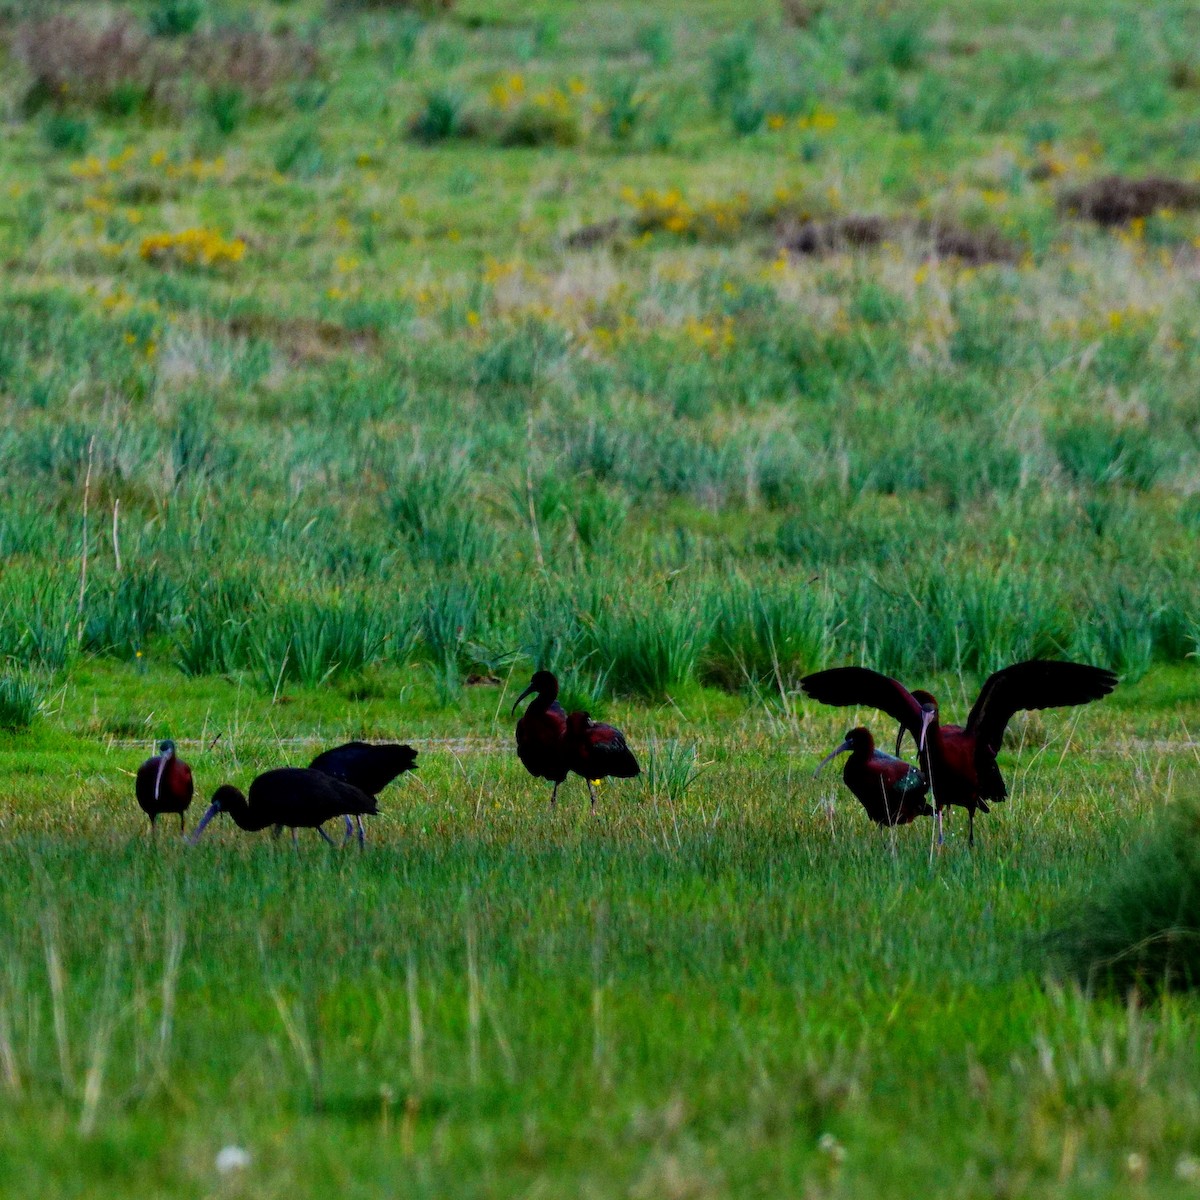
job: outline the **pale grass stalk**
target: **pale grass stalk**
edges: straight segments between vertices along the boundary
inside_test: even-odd
[[[94,443],[94,435],[89,439],[82,505],[82,529],[81,552],[80,583],[77,611],[79,621],[78,636],[82,641],[83,631],[82,619],[83,615],[87,581],[89,531],[88,522],[91,477],[93,461]]]
[[[533,413],[530,409],[527,422],[527,437],[528,451],[525,475],[525,485],[527,506],[536,561],[540,570],[545,571],[546,567],[536,510],[532,471],[532,464],[534,449],[534,436]]]
[[[114,1024],[110,1021],[103,1021],[97,1027],[92,1042],[92,1055],[84,1083],[83,1098],[78,1126],[80,1136],[89,1137],[95,1129],[103,1087],[103,1082]]]
[[[473,1086],[479,1087],[481,1074],[480,1065],[480,1042],[481,1008],[480,985],[477,962],[476,934],[470,908],[468,903],[466,914],[466,935],[468,1002],[468,1063],[469,1077]]]
[[[75,1089],[65,995],[66,990],[65,977],[56,939],[52,930],[44,930],[45,948],[55,1039],[63,1088],[68,1094],[73,1093]]]
[[[158,1029],[158,1037],[156,1071],[161,1077],[165,1076],[173,1040],[174,1022],[178,983],[185,940],[183,929],[176,914],[169,922],[166,933],[161,986],[161,1000],[162,1004]]]
[[[898,861],[897,836],[897,826],[891,819],[892,814],[888,806],[886,791],[886,786],[881,776],[879,782],[884,812],[888,814],[889,820],[888,832],[891,857],[894,863]]]
[[[291,643],[290,640],[282,660],[273,692],[272,701],[272,705],[277,704],[285,670],[290,656]]]
[[[108,1011],[103,1019],[96,1022],[91,1041],[91,1057],[84,1081],[82,1102],[78,1126],[78,1133],[84,1137],[90,1136],[95,1130],[103,1088],[104,1077],[116,1019],[111,1013],[112,973],[112,957],[110,953],[105,989],[106,1002],[104,1006]]]
[[[119,511],[120,499],[115,499],[113,505],[112,534],[112,540],[114,555],[115,569],[118,574],[122,571],[122,563],[120,550],[119,533]]]
[[[321,1108],[322,1093],[321,1074],[319,1056],[313,1041],[308,1035],[302,1020],[298,1018],[278,987],[271,987],[270,993],[278,1011],[286,1033],[309,1084],[316,1108]]]
[[[484,1012],[487,1017],[504,1063],[506,1079],[509,1084],[515,1083],[517,1074],[517,1063],[509,1041],[500,1023],[498,1014],[485,989],[480,988],[480,997]]]
[[[593,977],[592,1000],[593,1043],[593,1067],[598,1075],[607,1075],[603,1070],[605,1058],[604,1017],[604,996],[606,985],[603,974],[605,935],[608,913],[607,904],[602,900],[593,906],[592,970]]]
[[[494,730],[499,730],[499,717],[509,690],[512,677],[515,671],[516,665],[515,658],[509,665],[509,670],[499,694],[497,705],[493,717],[492,726]]]
[[[409,1022],[409,1049],[410,1071],[415,1085],[419,1088],[424,1086],[426,1075],[424,1048],[425,1037],[419,1001],[418,978],[417,967],[414,955],[410,951],[407,957],[406,980]]]
[[[0,1000],[0,1075],[10,1096],[16,1097],[20,1095],[22,1090],[22,1082],[13,1040],[12,1024],[6,997]]]

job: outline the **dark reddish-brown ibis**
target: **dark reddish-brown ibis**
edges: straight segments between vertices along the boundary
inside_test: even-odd
[[[872,670],[859,667],[836,668],[812,674],[801,680],[802,689],[815,700],[835,706],[864,706],[878,709],[893,717],[915,738],[939,818],[943,808],[950,804],[965,807],[969,814],[969,844],[973,846],[973,820],[976,809],[989,812],[988,802],[1003,801],[1008,793],[996,759],[1008,722],[1017,711],[1087,704],[1112,692],[1118,678],[1111,671],[1080,663],[1046,660],[1029,660],[998,670],[986,680],[964,726],[940,725],[937,701],[927,692],[911,693],[897,681]]]
[[[373,745],[359,741],[353,741],[320,753],[309,765],[309,769],[318,771],[352,785],[373,798],[396,778],[407,771],[416,769],[417,751],[408,745],[392,744]],[[366,841],[361,815],[355,814],[355,819],[360,847]],[[348,840],[351,830],[350,817],[346,816],[346,836]]]
[[[567,716],[566,759],[569,770],[587,781],[593,812],[596,806],[595,785],[606,777],[631,778],[640,775],[640,768],[621,731],[613,726],[593,721],[587,712],[576,711]]]
[[[847,787],[860,802],[873,822],[881,826],[905,825],[920,816],[933,816],[933,810],[925,800],[929,785],[922,773],[906,761],[876,749],[872,734],[865,727],[856,727],[847,733],[844,741],[820,762],[817,773],[832,759],[845,752],[851,753],[843,768],[843,779]]]
[[[566,748],[567,715],[557,700],[559,687],[555,674],[545,670],[538,670],[533,675],[529,686],[515,700],[512,711],[528,696],[535,695],[516,725],[517,756],[531,775],[554,783],[550,804],[555,806],[558,787],[564,782],[570,769]]]
[[[230,784],[216,789],[209,807],[190,839],[195,844],[210,821],[220,813],[227,813],[239,828],[250,833],[272,826],[279,830],[288,826],[294,832],[299,828],[313,828],[327,841],[334,844],[322,826],[336,817],[374,815],[378,811],[375,799],[356,787],[317,770],[285,767],[267,771],[252,780],[247,797]]]
[[[157,816],[163,813],[177,813],[180,818],[181,834],[185,827],[184,815],[192,800],[194,787],[191,769],[177,754],[174,742],[168,739],[159,744],[159,754],[146,760],[138,769],[135,781],[135,793],[139,806],[148,815],[153,831]]]

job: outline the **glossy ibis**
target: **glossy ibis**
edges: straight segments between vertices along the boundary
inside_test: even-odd
[[[801,679],[802,690],[819,702],[836,706],[863,706],[875,708],[895,718],[915,738],[939,816],[946,805],[964,806],[969,812],[969,844],[973,846],[973,825],[975,810],[989,811],[989,802],[1004,800],[1008,792],[996,759],[1008,721],[1018,711],[1084,704],[1109,694],[1118,681],[1111,671],[1080,663],[1031,659],[994,672],[984,684],[964,726],[941,725],[936,699],[927,692],[911,693],[894,679],[862,667],[833,668]]]
[[[535,697],[516,724],[517,756],[531,775],[554,783],[550,804],[555,806],[558,787],[564,782],[570,770],[566,749],[567,715],[557,700],[559,685],[554,673],[539,669],[533,675],[529,686],[517,698],[512,707],[512,713],[521,701],[531,694]]]
[[[856,727],[847,733],[844,741],[820,762],[817,772],[840,753],[851,752],[843,768],[843,779],[847,787],[860,802],[873,822],[880,826],[905,825],[920,816],[933,815],[933,810],[925,800],[929,785],[922,773],[906,761],[876,749],[872,734],[865,727]]]
[[[213,795],[211,804],[191,837],[192,844],[196,843],[210,821],[220,813],[226,812],[240,829],[251,832],[274,826],[278,831],[285,827],[292,829],[294,839],[297,828],[314,828],[327,841],[334,844],[322,826],[334,817],[373,815],[378,811],[375,799],[357,787],[317,770],[286,767],[270,770],[256,777],[249,787],[248,798],[232,785],[222,785]]]
[[[159,754],[146,760],[138,769],[135,781],[135,793],[139,806],[148,815],[153,831],[157,816],[163,813],[179,813],[181,834],[185,827],[184,814],[192,801],[194,786],[191,769],[177,754],[174,741],[167,739],[159,744]]]
[[[352,785],[373,798],[403,772],[415,769],[418,752],[408,745],[392,744],[374,745],[358,741],[353,741],[320,753],[309,765],[309,769],[318,771]],[[365,843],[365,833],[360,813],[354,815],[360,846]],[[346,837],[349,838],[351,829],[350,816],[346,815]]]
[[[605,777],[630,778],[640,774],[640,768],[621,731],[610,725],[592,721],[588,713],[576,710],[567,716],[566,747],[566,762],[569,770],[587,781],[593,812],[596,806],[595,784]]]

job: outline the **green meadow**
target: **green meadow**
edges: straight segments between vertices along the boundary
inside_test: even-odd
[[[1131,880],[1158,879],[1153,919],[1194,942],[1200,925],[1186,831],[1200,776],[1200,489],[1200,13],[1184,2],[681,0],[678,4],[192,0],[0,3],[0,1194],[35,1197],[779,1197],[1185,1197],[1200,1190],[1200,1012],[1187,992],[1110,988],[1081,975],[1062,938],[1096,947],[1149,924]],[[945,718],[963,720],[989,671],[1033,655],[1082,659],[1119,672],[1117,692],[1089,708],[1017,715],[1000,759],[1011,797],[979,820],[974,853],[957,809],[938,848],[929,822],[878,831],[821,757],[862,721],[888,746],[895,730],[880,713],[823,710],[800,696],[805,672],[860,662],[937,692]],[[384,792],[364,850],[240,833],[224,816],[190,849],[166,818],[153,836],[133,797],[133,773],[162,737],[173,737],[198,780],[191,826],[215,789],[354,737],[412,742],[420,767]],[[597,815],[573,778],[554,809],[514,756],[512,703],[539,665],[559,673],[566,704],[623,727],[644,773],[602,787]],[[1153,858],[1172,836],[1186,845],[1169,871]]]

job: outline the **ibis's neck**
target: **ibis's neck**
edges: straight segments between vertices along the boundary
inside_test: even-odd
[[[253,811],[245,798],[240,792],[222,800],[222,811],[226,812],[238,827],[244,831],[253,832],[263,829],[269,822]]]

